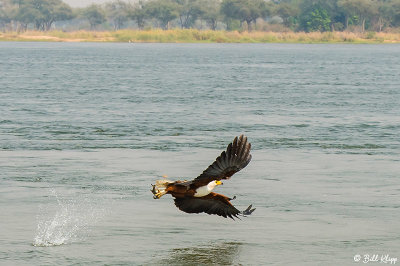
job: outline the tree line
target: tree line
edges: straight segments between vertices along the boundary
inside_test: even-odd
[[[83,29],[87,27],[93,30],[121,29],[127,27],[142,29],[155,27],[165,29],[174,27],[187,28],[239,30],[250,30],[304,31],[308,32],[317,31],[329,31],[358,30],[382,31],[392,28],[400,27],[400,0],[274,0],[142,0],[131,3],[120,0],[115,0],[102,5],[93,4],[84,8],[72,8],[61,0],[0,0],[0,29],[14,31],[23,31],[30,29],[45,31],[67,25],[71,29]]]

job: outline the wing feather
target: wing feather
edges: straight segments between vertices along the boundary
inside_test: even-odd
[[[234,219],[234,217],[238,218],[237,215],[241,212],[237,209],[230,203],[229,198],[221,194],[213,193],[213,192],[208,195],[203,197],[192,197],[174,198],[175,204],[181,211],[188,213],[201,213],[203,212],[211,215],[212,214],[218,215],[226,218],[228,217]]]
[[[228,145],[226,151],[223,151],[220,156],[216,158],[216,159],[203,173],[193,180],[194,184],[197,186],[201,186],[205,185],[214,180],[228,179],[234,174],[242,169],[247,166],[250,161],[252,156],[250,155],[251,145],[247,140],[246,136],[242,135],[239,137],[235,137],[234,141]]]

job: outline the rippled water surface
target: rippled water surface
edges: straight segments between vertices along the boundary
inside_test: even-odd
[[[356,254],[387,254],[400,259],[400,80],[400,45],[208,44],[162,44],[22,43],[2,42],[0,46],[0,265],[259,265],[351,265]],[[235,221],[207,215],[191,215],[178,211],[169,195],[154,201],[149,190],[151,183],[165,174],[171,179],[191,179],[201,173],[219,154],[234,137],[244,132],[252,144],[253,161],[216,191],[231,196],[238,196],[233,202],[240,210],[252,203],[257,209],[252,216]]]

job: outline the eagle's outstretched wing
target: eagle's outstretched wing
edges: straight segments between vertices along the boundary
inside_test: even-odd
[[[237,137],[228,145],[227,150],[222,152],[220,156],[200,175],[192,181],[198,186],[206,185],[210,182],[214,180],[228,179],[234,174],[242,169],[247,166],[250,161],[252,157],[250,153],[251,145],[247,140],[247,136],[241,135],[239,138]]]
[[[199,213],[204,212],[208,214],[214,214],[225,217],[225,218],[229,217],[233,219],[238,217],[237,215],[241,213],[240,211],[233,206],[230,202],[230,198],[223,195],[212,192],[206,196],[202,197],[190,197],[174,198],[175,204],[181,211],[188,213]]]

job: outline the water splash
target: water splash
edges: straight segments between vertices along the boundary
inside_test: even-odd
[[[39,206],[39,213],[37,217],[38,223],[33,245],[43,247],[55,246],[83,240],[89,235],[91,228],[94,225],[105,215],[107,211],[101,207],[99,201],[90,198],[86,196],[80,196],[69,199],[59,197],[54,189],[50,189],[51,197],[56,199],[56,204],[53,202],[46,205]]]

